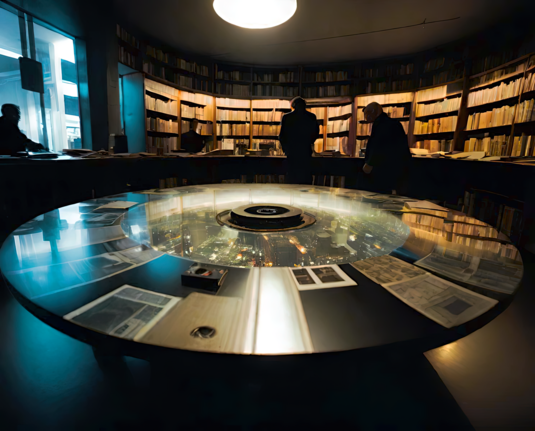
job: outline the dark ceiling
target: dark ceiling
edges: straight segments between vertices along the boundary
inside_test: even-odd
[[[225,61],[252,64],[278,65],[311,64],[389,57],[420,52],[474,34],[516,15],[524,14],[528,4],[534,5],[535,1],[511,0],[299,0],[296,14],[287,22],[273,29],[251,30],[234,26],[220,19],[213,10],[212,0],[114,0],[120,23],[134,33],[138,30],[148,36],[186,53],[193,53]]]

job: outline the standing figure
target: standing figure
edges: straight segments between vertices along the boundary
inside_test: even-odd
[[[373,123],[372,132],[366,148],[365,163],[363,167],[364,181],[359,187],[369,191],[388,194],[394,193],[405,194],[410,167],[411,157],[407,136],[401,124],[398,120],[390,118],[383,110],[380,104],[373,102],[363,109],[366,122]]]
[[[311,166],[313,150],[313,146],[319,135],[319,126],[315,114],[311,113],[306,110],[306,101],[300,97],[296,97],[292,102],[293,111],[282,116],[281,128],[279,139],[282,149],[287,157],[287,173],[286,182],[290,184],[312,184],[312,170]]]

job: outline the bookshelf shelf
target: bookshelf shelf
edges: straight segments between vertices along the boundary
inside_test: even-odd
[[[297,86],[300,84],[297,82],[280,82],[260,81],[253,81],[252,84],[255,85],[263,85],[282,86]]]
[[[416,103],[421,104],[425,104],[432,103],[445,100],[446,99],[460,97],[462,96],[462,91],[459,91],[454,93],[448,94],[445,96],[427,100],[423,101],[419,101]]]
[[[508,124],[506,125],[496,126],[478,129],[476,129],[464,130],[465,133],[472,134],[478,134],[488,132],[500,131],[508,129],[511,129],[512,125],[513,124]],[[516,123],[517,125],[521,123]]]
[[[419,138],[422,139],[426,137],[430,139],[431,137],[435,137],[451,135],[455,133],[455,131],[449,131],[445,132],[439,132],[423,134],[414,134],[414,136]]]
[[[455,115],[457,115],[459,111],[458,109],[456,110],[448,111],[439,113],[424,115],[414,117],[418,120],[423,119],[431,119],[445,117]]]
[[[518,96],[507,97],[509,98],[502,99],[495,101],[471,106],[467,106],[467,110],[471,112],[482,108],[486,110],[503,105],[516,103],[518,100],[519,96],[517,95]]]
[[[157,92],[153,90],[150,90],[146,89],[146,93],[152,96],[154,96],[158,98],[164,98],[170,100],[177,100],[177,97],[163,92]]]
[[[331,121],[343,120],[348,119],[352,117],[352,113],[347,113],[342,115],[333,117],[329,117],[328,120]]]
[[[177,119],[178,117],[177,115],[166,113],[154,110],[148,109],[146,109],[147,113],[152,114],[158,117],[162,117],[170,119]]]
[[[330,137],[337,136],[341,136],[349,134],[349,130],[345,131],[337,132],[331,132],[327,133],[327,136],[332,136]]]
[[[178,136],[178,133],[172,132],[166,132],[154,130],[147,129],[147,132],[151,134],[159,135],[174,136]]]
[[[471,79],[486,75],[486,74],[494,72],[502,69],[517,63],[519,63],[527,59],[531,56],[531,54],[527,54],[507,62],[495,67],[488,70],[483,71],[469,77],[469,79]]]
[[[506,75],[503,76],[493,81],[477,85],[470,88],[470,92],[494,86],[495,85],[513,78],[523,76],[525,72],[523,71],[520,71]]]
[[[184,104],[191,106],[205,107],[209,105],[205,104],[204,104],[197,102],[186,100],[181,100],[181,103]],[[188,90],[188,92],[192,91],[193,90]]]
[[[523,101],[529,99],[531,99],[535,97],[535,88],[534,90],[526,91],[528,92],[523,92],[520,96],[520,100]]]
[[[210,120],[195,118],[190,116],[186,116],[182,115],[181,118],[182,120],[187,121],[191,121],[195,120],[195,119],[201,123],[211,123],[214,121]],[[217,122],[222,122],[218,120]]]

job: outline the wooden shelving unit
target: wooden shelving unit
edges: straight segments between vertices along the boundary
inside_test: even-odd
[[[340,150],[354,157],[365,146],[370,132],[369,127],[361,125],[363,106],[372,101],[380,102],[389,114],[405,125],[410,147],[420,146],[417,142],[434,141],[451,141],[451,150],[464,151],[466,141],[508,136],[504,156],[515,154],[515,142],[525,136],[535,135],[535,121],[520,122],[516,120],[524,104],[535,98],[535,57],[531,54],[512,58],[510,53],[491,56],[471,67],[478,73],[468,74],[469,66],[461,62],[458,52],[445,52],[434,58],[419,55],[394,60],[323,66],[266,67],[226,64],[207,61],[203,63],[188,62],[164,50],[156,50],[151,44],[140,41],[118,27],[118,45],[120,61],[136,70],[145,70],[144,79],[168,86],[170,93],[154,94],[154,88],[143,88],[143,94],[161,100],[177,101],[176,112],[161,112],[156,109],[144,109],[145,123],[149,118],[178,123],[178,133],[173,132],[145,130],[145,141],[177,138],[177,143],[168,147],[180,148],[180,137],[193,117],[189,108],[210,107],[210,119],[203,116],[200,120],[207,128],[211,123],[212,149],[224,148],[256,150],[269,147],[279,151],[277,138],[282,114],[290,111],[289,102],[296,94],[307,98],[310,108],[319,113],[319,122],[322,127],[322,135],[316,146],[316,151]],[[467,130],[468,116],[496,109],[515,105],[512,124]],[[473,104],[473,94],[509,85],[519,79],[519,92]],[[440,123],[454,116],[458,117],[455,129],[446,132],[414,133],[417,122]],[[205,103],[195,103],[187,100],[190,94],[205,96]],[[215,99],[234,101],[235,106],[222,105]],[[279,108],[270,105],[282,103],[287,107]],[[321,93],[324,97],[305,97]],[[484,70],[476,70],[479,64],[484,65]],[[333,111],[343,106],[344,112]],[[270,115],[259,119],[266,111]],[[230,111],[242,113],[229,115]],[[377,92],[385,87],[388,91]]]

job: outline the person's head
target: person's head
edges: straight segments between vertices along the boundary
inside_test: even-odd
[[[191,122],[191,130],[197,132],[199,126],[199,122],[198,119],[193,119]]]
[[[297,97],[293,99],[291,103],[291,107],[296,110],[306,110],[307,103],[306,103],[305,99],[304,99],[300,97]]]
[[[373,122],[383,113],[383,109],[381,105],[380,104],[376,102],[371,102],[373,103],[368,104],[363,110],[365,120],[368,122]]]
[[[1,108],[1,112],[3,116],[7,118],[11,121],[17,125],[20,120],[20,110],[18,106],[13,104],[4,104]]]

